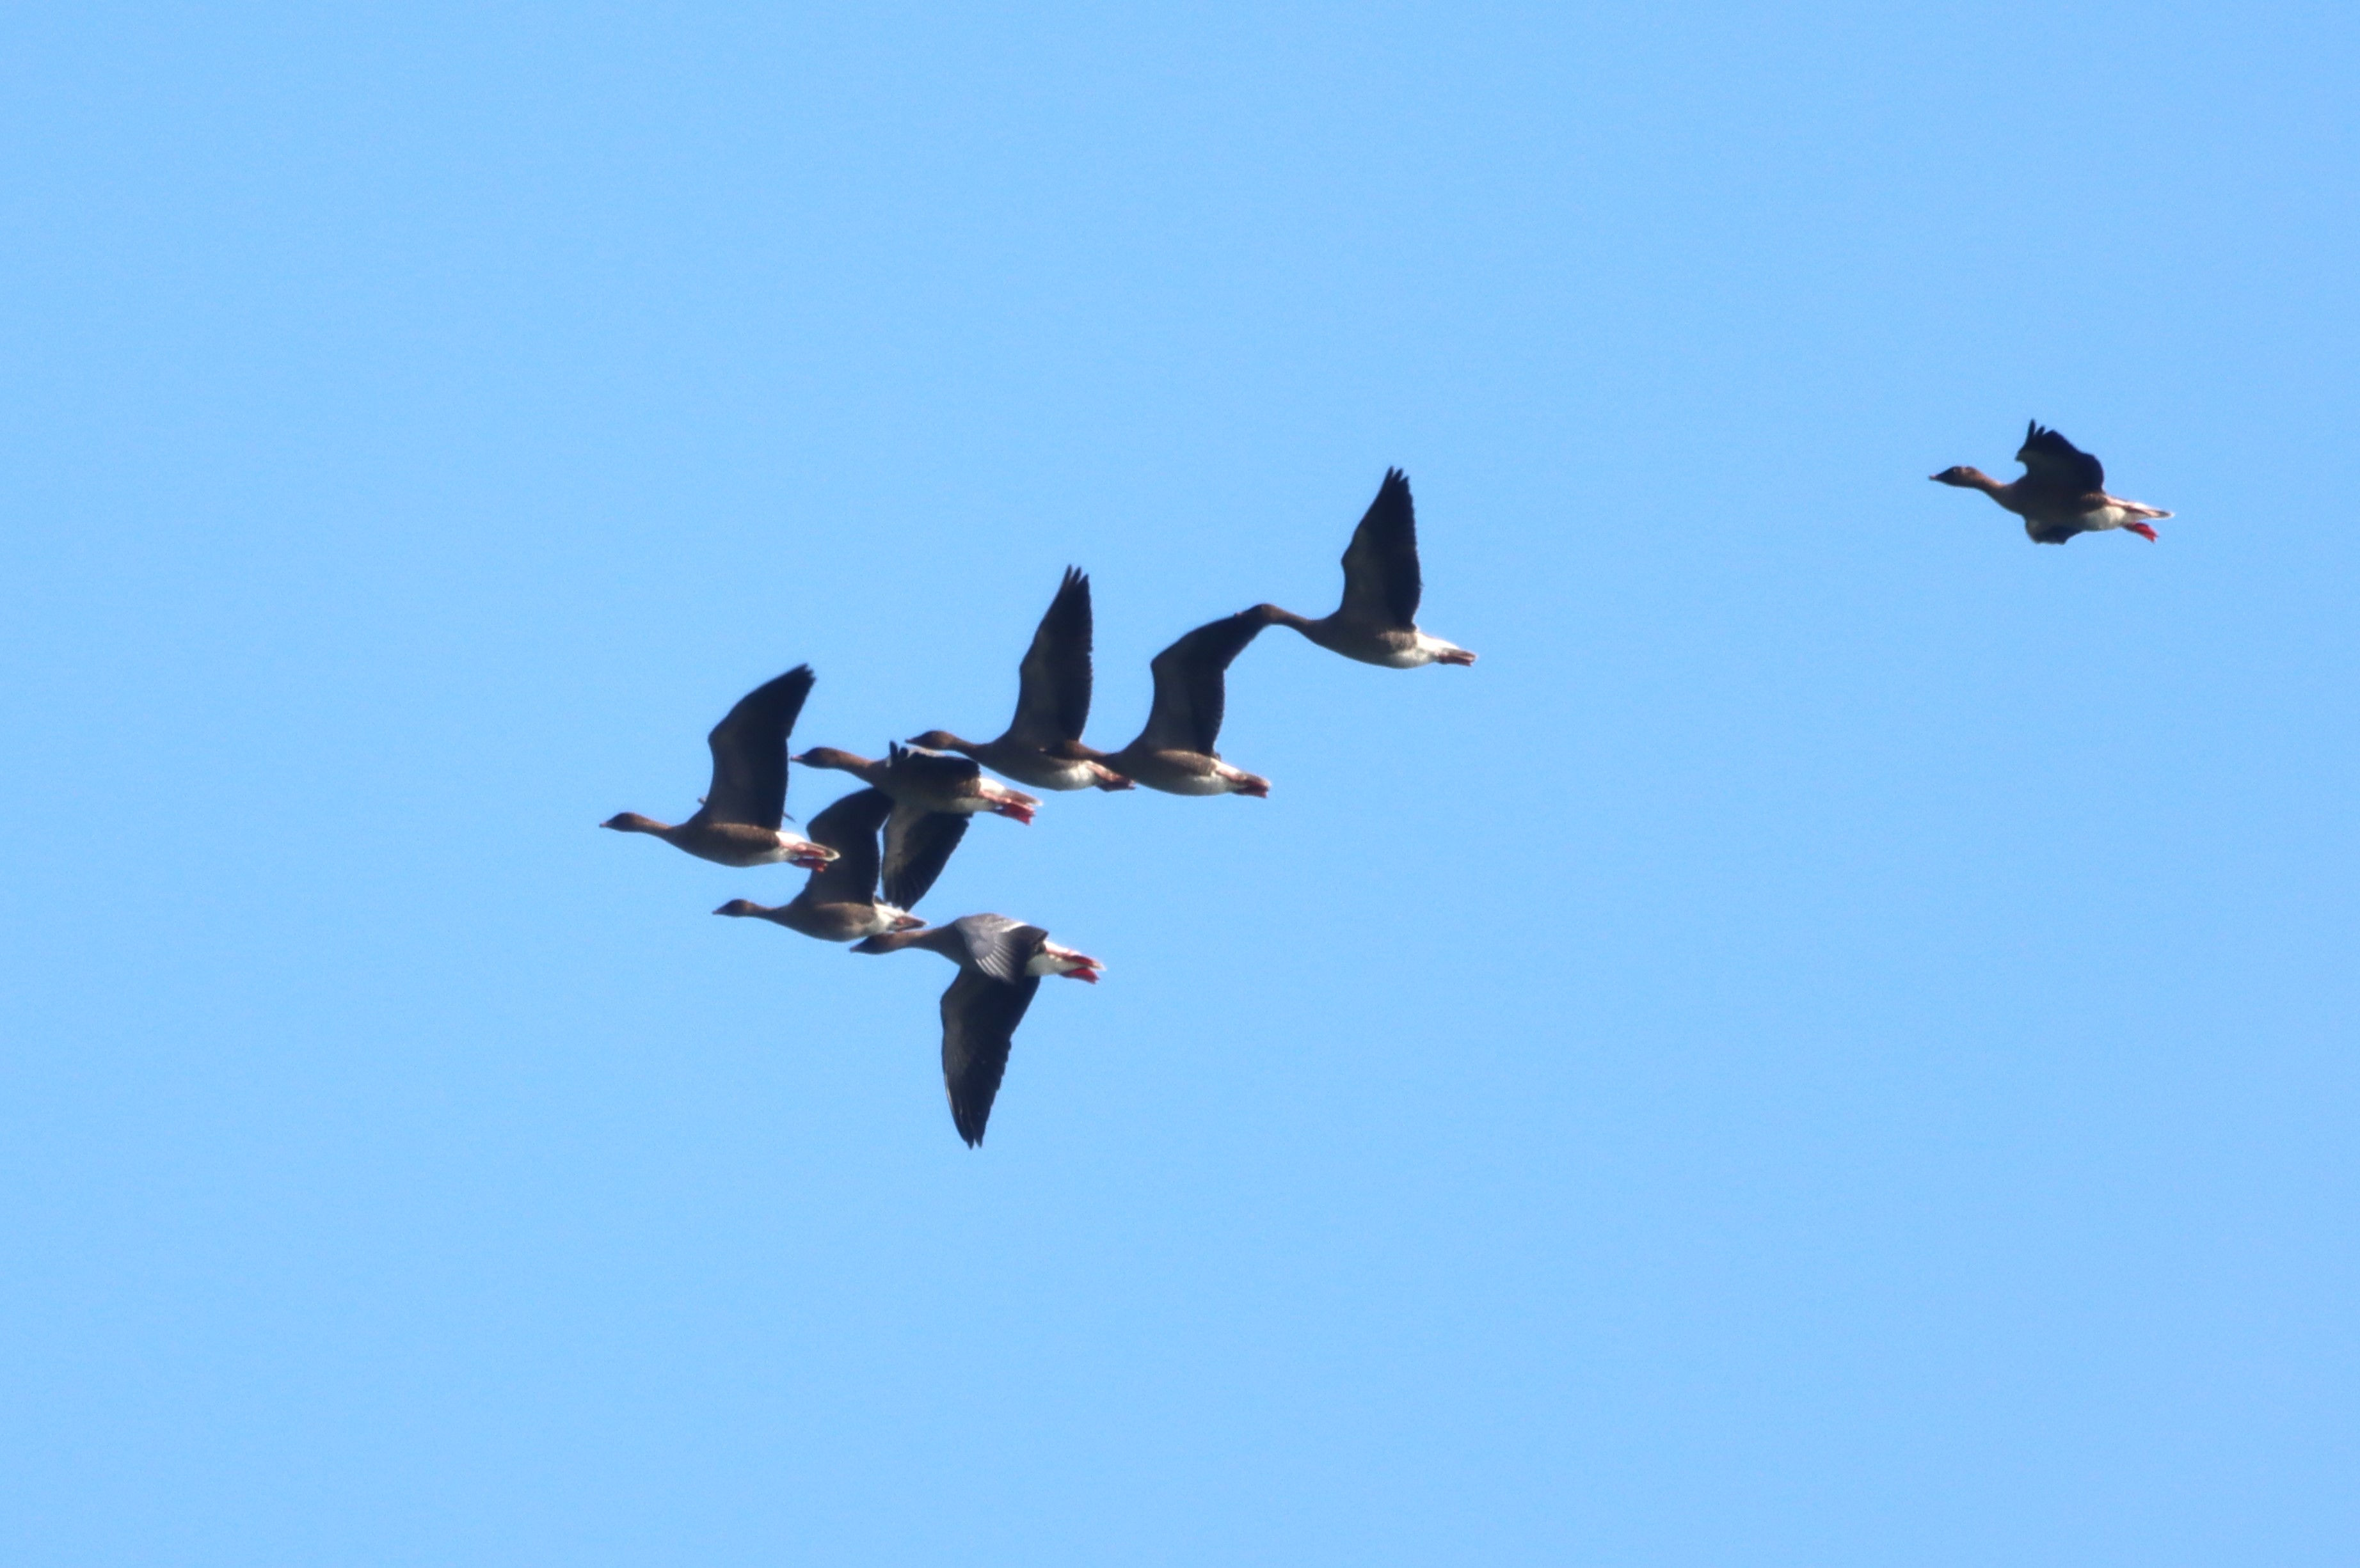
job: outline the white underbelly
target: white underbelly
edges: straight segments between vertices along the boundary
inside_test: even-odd
[[[1209,796],[1231,792],[1232,787],[1229,781],[1212,774],[1192,775],[1165,778],[1151,783],[1150,787],[1164,792],[1185,796]],[[1142,779],[1139,782],[1150,782]]]
[[[1034,768],[1027,770],[1030,776],[1021,778],[1020,782],[1056,791],[1076,790],[1091,787],[1098,781],[1096,772],[1087,763],[1053,761],[1044,758]]]

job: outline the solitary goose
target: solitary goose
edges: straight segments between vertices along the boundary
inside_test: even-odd
[[[1252,610],[1196,627],[1163,650],[1150,662],[1154,691],[1150,715],[1141,735],[1120,752],[1107,755],[1106,765],[1152,789],[1182,795],[1210,795],[1231,792],[1267,798],[1270,781],[1222,762],[1215,747],[1225,712],[1225,670],[1268,623]]]
[[[956,1129],[970,1148],[979,1144],[1010,1055],[1013,1032],[1024,1016],[1043,975],[1059,975],[1095,985],[1104,966],[1098,960],[1050,942],[1046,931],[996,914],[976,914],[928,930],[891,931],[867,937],[850,951],[880,954],[920,946],[954,961],[960,972],[941,997],[943,1071]]]
[[[929,749],[892,745],[885,760],[871,760],[832,747],[813,747],[792,758],[799,764],[849,772],[891,797],[894,805],[885,822],[882,877],[885,901],[904,909],[912,909],[932,886],[966,833],[971,815],[988,811],[1030,824],[1040,799],[982,778],[980,766],[972,759]]]
[[[875,898],[880,862],[878,833],[893,805],[890,796],[873,787],[850,793],[822,811],[810,823],[813,838],[836,853],[836,858],[811,875],[803,889],[786,905],[769,909],[744,898],[733,899],[714,911],[716,915],[761,919],[825,942],[851,942],[880,933],[922,928],[926,922]]]
[[[1954,466],[1929,477],[1935,482],[1983,491],[2005,508],[2024,517],[2027,534],[2036,543],[2062,544],[2079,533],[2123,528],[2156,542],[2158,535],[2147,520],[2172,517],[2172,512],[2106,494],[2103,466],[2096,456],[2081,451],[2057,430],[2041,427],[2034,420],[2016,458],[2027,471],[2018,479],[2004,485],[1972,466]]]
[[[1131,789],[1131,781],[1104,765],[1103,754],[1081,743],[1092,697],[1092,610],[1087,575],[1069,567],[1020,666],[1020,699],[1010,727],[995,740],[978,745],[938,728],[912,738],[912,745],[964,755],[1007,777],[1037,788],[1061,791],[1094,787],[1109,790]]]
[[[1477,655],[1418,630],[1414,620],[1423,593],[1412,495],[1404,473],[1392,468],[1359,525],[1342,559],[1346,584],[1338,610],[1314,620],[1266,602],[1251,611],[1267,624],[1289,626],[1317,645],[1356,660],[1401,670],[1433,664],[1472,666]]]
[[[836,858],[836,851],[781,829],[788,774],[787,739],[813,685],[814,673],[804,664],[760,686],[739,700],[707,736],[713,761],[712,781],[699,810],[684,822],[669,825],[633,812],[623,812],[599,824],[606,829],[654,835],[697,857],[738,868],[785,862],[814,870]]]

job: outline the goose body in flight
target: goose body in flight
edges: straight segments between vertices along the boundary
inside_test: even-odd
[[[942,1060],[945,1089],[956,1130],[969,1148],[979,1145],[1011,1053],[1013,1033],[1030,1007],[1042,978],[1052,974],[1095,984],[1104,966],[1099,961],[1049,941],[1047,931],[999,914],[976,914],[925,930],[884,932],[860,941],[851,951],[879,954],[915,946],[937,953],[958,965],[958,973],[941,997]]]
[[[856,791],[832,803],[811,822],[812,838],[836,854],[835,859],[812,873],[803,889],[788,904],[768,908],[741,898],[715,909],[716,915],[762,919],[821,941],[846,942],[888,932],[922,928],[926,922],[876,898],[880,867],[879,833],[892,808],[891,798],[871,787]]]
[[[2172,512],[2105,493],[2103,469],[2099,458],[2080,450],[2054,429],[2045,429],[2033,421],[2016,459],[2027,468],[2024,476],[2004,484],[1971,466],[1954,466],[1930,476],[1934,482],[1983,491],[2005,508],[2024,517],[2027,535],[2036,543],[2062,544],[2081,532],[2125,529],[2154,542],[2158,536],[2149,520],[2171,517]]]
[[[807,664],[782,674],[742,697],[707,735],[714,766],[709,789],[698,811],[685,822],[670,825],[633,812],[623,812],[599,824],[606,829],[654,835],[694,856],[739,868],[784,862],[814,870],[835,858],[835,851],[782,828],[788,769],[787,739],[814,681]]]
[[[1339,608],[1325,617],[1309,618],[1268,603],[1251,610],[1266,624],[1288,626],[1319,646],[1362,662],[1403,670],[1432,664],[1473,665],[1477,655],[1419,630],[1415,619],[1423,593],[1412,495],[1404,472],[1389,469],[1377,495],[1357,527],[1342,560],[1346,585]]]
[[[983,778],[980,766],[972,758],[898,744],[890,746],[887,759],[872,760],[832,747],[813,747],[792,758],[798,764],[848,772],[889,795],[894,804],[885,822],[882,877],[885,901],[904,909],[912,909],[931,887],[963,838],[972,815],[989,811],[1030,824],[1040,799]]]
[[[1153,693],[1150,715],[1141,735],[1120,752],[1107,755],[1105,765],[1151,789],[1183,795],[1243,794],[1266,798],[1270,780],[1224,763],[1215,748],[1225,713],[1226,670],[1268,623],[1254,611],[1248,611],[1195,628],[1162,651],[1151,662]]]
[[[1077,569],[1069,567],[1020,666],[1020,692],[1016,711],[1007,731],[989,742],[970,742],[942,729],[913,736],[911,745],[961,754],[1008,778],[1036,788],[1062,791],[1094,787],[1109,790],[1131,789],[1131,781],[1106,766],[1101,754],[1081,741],[1091,702],[1093,621],[1088,577]]]

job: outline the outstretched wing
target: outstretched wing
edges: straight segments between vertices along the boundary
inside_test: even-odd
[[[1011,740],[1040,747],[1079,739],[1087,724],[1092,693],[1093,615],[1087,575],[1077,569],[1068,568],[1020,667],[1020,698],[1007,735]]]
[[[1342,560],[1346,585],[1339,614],[1346,619],[1368,625],[1407,629],[1412,627],[1423,594],[1412,495],[1404,473],[1392,468],[1357,528]]]
[[[1213,754],[1225,713],[1225,670],[1265,625],[1251,610],[1196,627],[1163,650],[1150,662],[1153,684],[1153,706],[1141,741],[1152,747]]]
[[[933,886],[967,831],[970,817],[957,813],[927,811],[918,808],[895,806],[885,822],[882,875],[884,901],[906,911],[913,909]]]
[[[1031,959],[1040,953],[1049,935],[1045,930],[1001,915],[986,913],[964,916],[950,923],[964,943],[972,964],[994,979],[1010,982],[1022,978]]]
[[[787,739],[815,680],[811,668],[804,664],[755,689],[738,701],[707,737],[715,767],[701,814],[706,821],[749,824],[775,831],[782,822],[787,784]]]
[[[943,1028],[942,1060],[945,1089],[956,1128],[968,1147],[979,1146],[1011,1053],[1013,1036],[1041,984],[1037,977],[1021,976],[1011,985],[964,968],[942,996],[940,1007]]]
[[[818,813],[809,824],[810,839],[836,852],[837,858],[811,874],[804,892],[813,902],[862,904],[874,899],[880,867],[879,832],[892,808],[891,799],[880,789],[869,787],[844,796]]]
[[[2030,477],[2044,485],[2079,493],[2102,492],[2104,483],[2103,466],[2096,457],[2080,450],[2055,430],[2039,427],[2037,422],[2029,423],[2027,439],[2016,455]]]

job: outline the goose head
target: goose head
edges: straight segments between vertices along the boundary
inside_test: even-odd
[[[604,829],[631,833],[652,833],[661,832],[663,825],[639,813],[624,811],[598,824]]]

